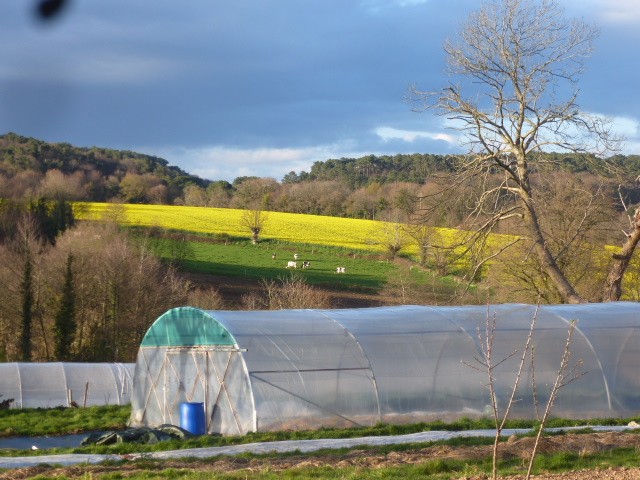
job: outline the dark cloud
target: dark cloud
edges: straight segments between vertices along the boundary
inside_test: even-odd
[[[0,131],[14,131],[44,139],[117,148],[144,147],[148,153],[186,149],[193,152],[224,148],[247,152],[248,163],[256,149],[298,149],[305,152],[368,153],[449,152],[452,144],[427,135],[408,141],[398,138],[381,138],[375,130],[382,127],[411,131],[444,132],[440,119],[426,114],[416,115],[403,100],[409,85],[414,82],[426,90],[446,85],[442,44],[446,37],[454,35],[459,23],[477,3],[469,0],[434,1],[351,0],[275,0],[263,3],[252,0],[207,0],[175,2],[112,0],[107,2],[77,1],[67,5],[61,20],[45,29],[35,28],[22,2],[0,3],[0,108]],[[635,115],[635,60],[635,44],[625,40],[637,35],[631,27],[620,32],[606,24],[594,61],[583,83],[582,107],[598,112]],[[304,158],[296,158],[296,165],[304,164]],[[179,164],[180,156],[167,159]]]

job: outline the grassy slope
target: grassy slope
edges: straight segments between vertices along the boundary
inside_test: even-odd
[[[288,261],[293,260],[294,252],[300,255],[296,272],[304,277],[307,283],[340,288],[359,287],[363,289],[379,289],[386,283],[387,279],[397,268],[394,264],[381,260],[376,256],[351,256],[345,251],[338,248],[285,244],[268,241],[254,246],[249,242],[236,242],[225,244],[189,241],[188,257],[180,262],[183,268],[191,272],[212,274],[226,276],[236,276],[271,279],[286,275],[295,269],[286,268]],[[168,259],[170,250],[165,240],[158,244],[161,255]],[[336,266],[344,266],[349,275],[336,275]],[[301,260],[312,262],[311,266],[303,270]],[[275,252],[276,258],[271,258]]]

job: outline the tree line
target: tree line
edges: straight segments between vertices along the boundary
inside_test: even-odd
[[[424,154],[370,155],[359,158],[330,159],[315,162],[308,172],[290,172],[280,179],[241,176],[230,182],[223,180],[206,180],[189,174],[159,158],[133,152],[98,148],[79,148],[66,143],[50,143],[10,133],[0,136],[0,198],[24,199],[40,198],[110,202],[166,204],[228,208],[250,208],[258,204],[269,210],[298,213],[373,219],[391,219],[400,217],[420,206],[420,197],[426,198],[435,187],[434,182],[441,177],[454,175],[462,159],[468,157]],[[632,204],[640,200],[633,181],[640,174],[640,155],[615,155],[605,160],[597,159],[591,155],[571,153],[548,153],[543,155],[547,164],[562,173],[601,176],[604,164],[625,169],[629,181],[621,185]],[[464,192],[454,188],[451,193],[460,195]],[[614,191],[618,185],[617,180],[611,180]],[[534,173],[538,164],[532,164]]]
[[[145,331],[152,321],[169,308],[186,304],[193,291],[192,286],[169,265],[163,265],[143,242],[137,241],[112,222],[76,223],[70,206],[66,201],[41,199],[31,202],[1,201],[0,206],[1,233],[0,252],[0,283],[3,287],[0,291],[0,361],[132,361]],[[207,298],[201,294],[200,304]]]

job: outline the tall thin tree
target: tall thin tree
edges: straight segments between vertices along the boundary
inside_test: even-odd
[[[24,255],[23,272],[20,290],[22,298],[21,325],[20,338],[20,357],[22,361],[27,362],[31,361],[32,355],[32,347],[31,343],[32,339],[33,307],[34,302],[33,281],[33,265],[30,251],[25,251]]]
[[[35,299],[34,286],[34,261],[41,245],[37,235],[37,222],[33,214],[25,214],[19,219],[12,247],[21,260],[20,281],[19,292],[21,304],[20,313],[20,331],[18,344],[19,358],[23,361],[32,361],[32,331]]]
[[[72,265],[73,263],[73,254],[69,252],[66,262],[66,267],[59,307],[55,316],[54,323],[54,333],[55,341],[54,354],[57,361],[68,361],[73,360],[72,353],[72,346],[77,327],[75,315],[75,301],[74,278]]]

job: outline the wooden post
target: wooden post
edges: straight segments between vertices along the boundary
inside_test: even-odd
[[[83,402],[83,408],[86,407],[87,397],[88,396],[89,382],[87,382],[85,386]]]

